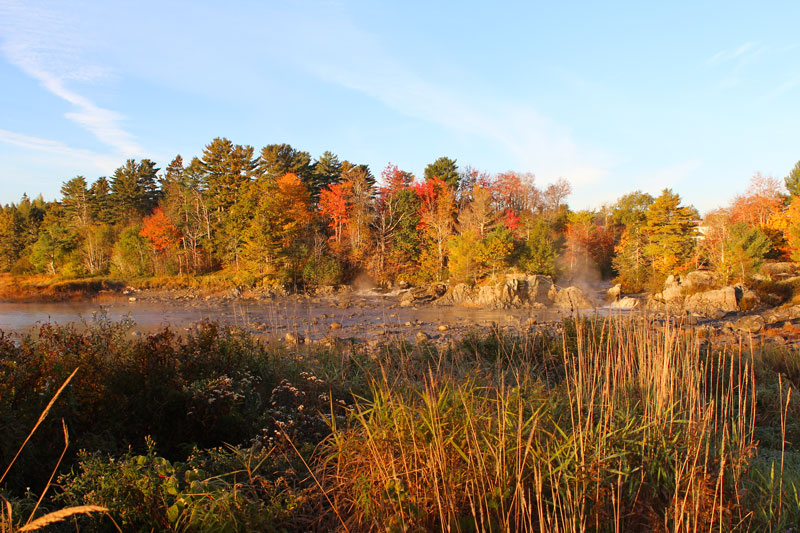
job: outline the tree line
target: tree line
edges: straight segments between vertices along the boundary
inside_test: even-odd
[[[179,155],[162,171],[151,159],[128,160],[109,177],[100,177],[90,184],[82,175],[63,182],[59,201],[24,198],[0,209],[0,270],[19,274],[42,273],[72,277],[108,275],[135,277],[174,274],[199,274],[221,270],[245,273],[261,284],[306,287],[342,283],[364,272],[383,284],[403,280],[415,283],[442,281],[473,283],[509,270],[570,277],[589,272],[618,280],[628,292],[656,286],[669,274],[697,268],[717,269],[728,280],[747,281],[765,259],[800,258],[800,163],[785,177],[786,195],[779,180],[755,175],[748,190],[725,208],[710,212],[702,221],[694,207],[682,205],[680,197],[667,188],[657,198],[637,190],[595,210],[570,211],[567,201],[572,186],[564,179],[539,188],[532,174],[511,171],[490,175],[443,156],[427,166],[421,179],[389,163],[377,180],[367,165],[352,163],[328,151],[316,158],[287,144],[268,145],[256,153],[253,147],[217,137],[186,165]]]

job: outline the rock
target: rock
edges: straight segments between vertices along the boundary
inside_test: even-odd
[[[453,287],[451,294],[452,303],[456,305],[471,305],[473,302],[471,289],[467,285],[463,283],[459,283]]]
[[[690,295],[684,302],[684,309],[694,313],[708,315],[721,311],[726,313],[739,311],[737,291],[734,287],[725,287],[721,289],[702,292]]]
[[[640,300],[635,298],[629,297],[624,297],[610,304],[611,309],[620,309],[629,310],[633,309],[638,308],[640,304]]]
[[[439,325],[437,329],[439,330],[437,331],[441,331],[443,332],[448,330],[450,328],[445,324],[441,324],[443,325]]]
[[[136,302],[137,300],[137,298],[133,296],[130,296],[128,299],[129,302]]]
[[[794,320],[800,318],[800,304],[795,306],[778,308],[767,311],[764,315],[765,321],[770,324]]]
[[[430,340],[430,335],[424,332],[420,331],[418,333],[417,331],[415,338],[417,342],[424,342],[428,340]]]
[[[284,339],[287,343],[292,344],[300,344],[304,342],[304,338],[291,332],[288,332],[284,337]]]
[[[414,300],[414,295],[409,291],[402,293],[401,297],[400,298],[400,306],[403,307],[409,307],[413,304]]]
[[[756,309],[760,303],[760,298],[754,291],[744,286],[737,286],[737,288],[740,292],[739,303],[738,301],[739,307],[742,311],[750,311]]]
[[[715,272],[699,270],[690,272],[684,277],[681,280],[681,284],[688,292],[696,292],[712,290],[720,285],[720,276]]]
[[[329,327],[330,327],[331,330],[338,330],[342,328],[342,324],[337,322],[332,322]]]
[[[686,325],[697,325],[699,321],[697,316],[695,315],[690,315],[692,314],[688,315],[684,318],[683,323]]]
[[[772,279],[788,277],[795,275],[797,271],[797,264],[790,262],[776,262],[772,263],[762,263],[761,270],[762,275],[766,276]]]
[[[757,333],[764,329],[765,325],[765,319],[759,315],[749,315],[743,317],[736,321],[734,325],[734,330],[750,333]]]
[[[610,288],[606,292],[606,300],[611,302],[615,302],[620,299],[622,291],[621,288],[621,284],[617,284]]]
[[[558,291],[555,298],[555,305],[561,309],[574,311],[578,310],[595,308],[594,306],[588,299],[581,289],[574,286],[572,286]]]

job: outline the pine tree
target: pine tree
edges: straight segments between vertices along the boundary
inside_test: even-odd
[[[216,213],[217,222],[221,223],[222,213],[236,203],[240,189],[245,183],[249,182],[256,172],[257,162],[254,158],[254,150],[251,146],[235,145],[226,138],[216,138],[204,148],[201,160],[203,172],[203,188],[207,198],[209,208]]]
[[[342,164],[336,155],[329,151],[325,151],[313,165],[312,182],[309,192],[313,201],[316,201],[319,197],[320,190],[330,185],[342,182]]]
[[[114,206],[116,222],[129,223],[149,214],[157,204],[159,192],[157,184],[157,173],[159,169],[155,167],[155,163],[145,158],[138,163],[133,159],[128,159],[125,164],[116,170],[111,180],[111,195]]]
[[[425,180],[429,180],[437,178],[447,183],[454,192],[459,188],[459,181],[460,177],[458,172],[458,168],[456,164],[456,160],[449,159],[448,157],[441,157],[427,166],[424,171],[424,176]]]
[[[643,234],[647,237],[648,243],[644,250],[644,254],[650,261],[653,272],[661,276],[666,276],[673,273],[690,259],[693,250],[696,231],[693,222],[693,208],[681,206],[680,196],[669,189],[664,189],[661,195],[649,206],[646,217],[646,222],[642,229]]]
[[[314,182],[313,172],[314,168],[311,162],[311,157],[308,152],[295,150],[290,144],[272,144],[262,148],[258,162],[257,172],[259,177],[274,181],[289,173],[295,174],[306,186],[309,190],[313,188]]]
[[[104,177],[99,177],[91,186],[88,193],[90,217],[95,221],[104,224],[110,224],[114,222],[115,213],[114,204],[114,200],[111,194],[111,187],[109,181]]]
[[[61,190],[62,198],[61,202],[64,209],[65,216],[68,221],[73,224],[80,227],[87,225],[90,221],[90,208],[89,210],[90,196],[87,187],[87,182],[83,176],[78,176],[62,184]]]
[[[800,196],[800,161],[798,161],[793,168],[789,173],[784,179],[785,185],[791,196]]]

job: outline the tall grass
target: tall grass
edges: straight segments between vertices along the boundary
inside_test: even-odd
[[[371,398],[358,403],[349,426],[336,429],[320,453],[322,487],[343,519],[339,526],[351,530],[544,531],[610,530],[696,531],[746,529],[752,517],[739,504],[742,479],[755,446],[753,434],[756,401],[752,363],[748,354],[724,352],[712,357],[696,337],[670,327],[660,329],[634,319],[574,323],[574,336],[565,331],[560,352],[564,375],[554,381],[538,375],[536,361],[551,354],[526,353],[524,345],[517,353],[501,353],[493,370],[475,371],[465,378],[447,370],[430,371],[417,383],[388,378],[392,370],[384,371],[374,383]]]

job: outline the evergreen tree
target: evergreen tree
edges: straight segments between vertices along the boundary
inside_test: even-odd
[[[794,167],[784,179],[785,185],[791,196],[800,196],[800,161],[798,161]]]
[[[551,230],[547,223],[540,218],[536,223],[531,226],[519,261],[520,267],[526,272],[533,274],[537,274],[554,276],[556,273],[556,263],[559,253],[559,247],[557,242],[551,235]]]
[[[724,259],[721,266],[721,270],[726,282],[733,279],[741,283],[747,282],[762,263],[771,246],[770,238],[757,228],[744,223],[737,223],[730,226],[724,244]]]
[[[157,173],[159,169],[155,167],[155,163],[148,159],[144,159],[137,163],[135,159],[128,159],[125,164],[116,170],[111,180],[111,196],[115,211],[116,222],[127,223],[137,220],[150,213],[156,207],[159,193],[157,182]]]
[[[312,181],[312,186],[309,190],[312,200],[316,201],[319,197],[320,190],[330,185],[342,182],[342,164],[336,155],[329,151],[325,151],[320,157],[313,166]]]
[[[424,179],[429,180],[437,178],[448,184],[453,191],[457,190],[459,186],[459,180],[460,178],[456,164],[456,160],[453,160],[446,157],[441,157],[427,166],[424,171]]]
[[[104,224],[110,224],[114,222],[115,215],[114,200],[111,194],[111,187],[109,181],[104,177],[99,177],[91,186],[88,191],[90,218],[95,221]]]
[[[643,234],[647,237],[648,243],[644,250],[645,255],[650,261],[653,272],[664,277],[675,272],[676,269],[686,263],[691,257],[694,245],[694,239],[696,232],[693,222],[695,211],[691,208],[680,205],[680,196],[669,189],[664,189],[661,195],[649,206],[646,216],[646,222],[642,229]]]
[[[90,196],[87,187],[87,182],[83,176],[78,176],[62,184],[61,188],[62,200],[61,202],[63,207],[66,219],[71,223],[81,227],[87,225],[90,221],[90,208],[89,210]]]
[[[7,272],[11,270],[20,258],[25,247],[24,220],[16,206],[12,205],[0,208],[0,271]]]
[[[274,181],[289,173],[293,173],[305,184],[308,189],[313,189],[314,181],[314,166],[311,161],[311,157],[308,152],[295,150],[290,144],[271,144],[261,149],[257,170],[259,177]]]
[[[249,182],[256,172],[257,162],[254,158],[254,150],[251,146],[235,145],[226,138],[216,138],[204,148],[201,160],[203,172],[203,186],[207,199],[209,208],[216,213],[216,221],[221,224],[224,211],[236,203],[240,189],[245,183]]]

